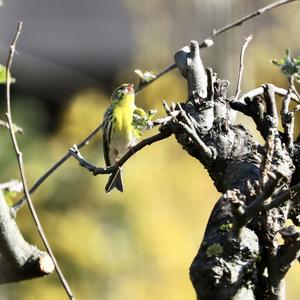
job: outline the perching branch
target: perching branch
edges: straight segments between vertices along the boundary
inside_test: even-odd
[[[68,285],[68,284],[54,256],[51,248],[48,242],[34,207],[31,199],[27,184],[27,181],[25,173],[23,159],[23,155],[19,148],[13,127],[13,124],[11,111],[10,90],[11,80],[10,71],[13,60],[14,55],[17,41],[22,29],[22,22],[19,22],[18,28],[13,41],[12,45],[11,45],[6,67],[6,103],[7,109],[6,116],[13,145],[17,158],[24,191],[25,195],[30,211],[38,230],[40,236],[54,265],[60,280],[70,299],[75,299],[72,294],[72,292]]]
[[[171,134],[171,133],[167,131],[163,131],[151,137],[150,137],[143,140],[128,150],[118,161],[118,165],[114,165],[102,168],[101,167],[97,167],[92,164],[86,160],[84,158],[80,153],[79,150],[75,144],[69,151],[70,155],[74,157],[77,161],[79,161],[80,166],[84,167],[85,168],[96,176],[96,175],[103,174],[110,174],[115,172],[126,163],[129,158],[142,149],[146,146],[150,145],[161,140],[168,138]]]
[[[37,180],[29,190],[29,193],[32,194],[50,175],[60,167],[63,163],[69,159],[72,155],[70,151],[68,151],[65,155],[48,170]],[[88,144],[91,139],[95,136],[102,127],[101,123],[97,128],[92,131],[86,138],[79,143],[75,145],[76,147],[74,148],[80,149]],[[15,203],[11,209],[13,214],[16,215],[16,214],[23,206],[26,202],[26,198],[24,197]],[[151,126],[150,125],[151,128],[155,126],[162,125],[166,124],[171,118],[172,117],[167,117],[159,119],[149,122]]]

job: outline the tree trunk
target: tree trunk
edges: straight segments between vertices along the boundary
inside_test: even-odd
[[[205,70],[201,61],[198,43],[192,40],[190,48],[186,47],[175,54],[175,63],[187,81],[189,98],[185,103],[165,105],[166,111],[173,119],[164,126],[176,136],[177,140],[187,152],[205,166],[218,191],[222,193],[222,197],[218,200],[210,216],[201,246],[190,268],[190,277],[197,295],[197,299],[223,299],[247,300],[256,299],[285,299],[284,277],[293,261],[299,257],[300,247],[299,235],[294,226],[285,227],[286,219],[291,218],[296,226],[298,224],[300,176],[300,140],[290,143],[286,142],[291,136],[290,130],[286,129],[282,133],[278,129],[278,117],[275,101],[275,92],[285,96],[282,103],[287,104],[287,93],[269,83],[237,99],[226,97],[229,81],[220,79],[209,69]],[[234,110],[238,110],[253,118],[261,135],[265,140],[265,146],[261,146],[244,126],[233,123]],[[291,128],[291,118],[282,118],[283,128]],[[278,234],[282,235],[285,244],[279,245],[277,241]],[[283,106],[282,113],[288,114],[288,105]],[[290,100],[295,96],[289,94]]]

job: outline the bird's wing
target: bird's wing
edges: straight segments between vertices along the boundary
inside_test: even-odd
[[[106,111],[104,115],[103,137],[103,152],[106,165],[110,167],[111,163],[109,156],[109,147],[111,139],[111,133],[113,120],[113,111],[114,107],[112,106],[110,106]]]

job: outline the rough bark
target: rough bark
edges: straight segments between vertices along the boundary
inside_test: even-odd
[[[297,226],[299,222],[299,181],[300,142],[296,140],[294,148],[292,142],[286,143],[287,138],[291,137],[290,129],[280,133],[278,129],[278,115],[275,103],[276,87],[270,84],[263,85],[262,94],[244,98],[240,102],[236,99],[229,100],[227,95],[228,81],[220,79],[209,68],[205,71],[200,55],[198,43],[192,40],[190,48],[186,47],[176,53],[175,61],[181,73],[188,82],[188,101],[165,108],[172,119],[165,126],[175,135],[177,140],[187,152],[205,166],[216,187],[223,195],[217,202],[210,216],[202,243],[190,269],[190,277],[196,292],[198,299],[236,299],[285,299],[284,277],[292,262],[300,257],[299,236],[295,227],[285,227],[286,219],[291,218]],[[242,111],[253,118],[266,144],[262,147],[244,126],[233,123],[233,109]],[[277,241],[278,233],[283,236],[285,243],[280,246]],[[285,123],[283,128],[291,128]]]
[[[20,232],[17,225],[5,200],[2,190],[0,190],[0,283],[6,283],[19,281],[43,276],[52,273],[54,269],[53,263],[48,254],[39,250],[34,246],[27,243]]]

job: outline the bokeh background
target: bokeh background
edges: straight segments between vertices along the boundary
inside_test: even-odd
[[[0,63],[5,64],[9,47],[19,20],[25,23],[18,45],[18,54],[15,58],[12,72],[17,81],[12,88],[13,116],[16,123],[24,128],[25,134],[17,137],[22,148],[29,184],[33,183],[74,144],[78,142],[100,123],[112,90],[122,82],[138,82],[133,70],[137,68],[156,72],[173,62],[173,54],[192,39],[203,40],[215,29],[272,2],[251,0],[174,0],[170,1],[104,0],[55,0],[49,1],[27,0],[3,0],[0,9]],[[204,168],[185,153],[172,137],[139,152],[125,166],[125,193],[103,193],[107,176],[94,177],[71,159],[52,175],[32,197],[52,247],[77,299],[134,300],[196,299],[189,278],[188,269],[199,247],[211,209],[219,195]],[[300,3],[296,2],[259,17],[216,38],[214,47],[203,50],[202,55],[205,64],[214,68],[221,78],[228,78],[231,83],[231,95],[235,91],[241,46],[246,36],[253,32],[253,40],[246,51],[246,62],[242,89],[246,91],[268,81],[286,88],[286,80],[269,61],[284,56],[285,48],[289,47],[294,55],[300,55],[299,35],[300,21]],[[175,69],[137,95],[137,104],[145,109],[156,108],[159,116],[163,116],[162,101],[178,101],[186,99],[186,84]],[[41,279],[0,286],[0,299],[45,300],[68,299],[55,274]],[[19,177],[15,156],[6,130],[0,127],[0,183]],[[43,248],[28,211],[25,206],[18,215],[18,223],[28,241]],[[299,265],[295,264],[287,277],[288,300],[299,300],[300,288],[298,281],[300,270]],[[91,161],[99,166],[103,165],[101,137],[97,136],[82,152]],[[4,119],[5,101],[4,87],[0,87],[0,119]],[[256,135],[252,121],[240,115],[238,119]]]

